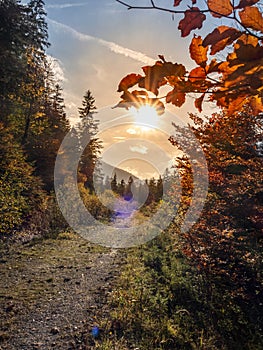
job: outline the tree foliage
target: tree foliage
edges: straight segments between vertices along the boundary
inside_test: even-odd
[[[64,103],[61,88],[57,83],[49,63],[45,50],[49,45],[43,0],[30,0],[26,5],[14,0],[2,0],[0,4],[0,44],[1,48],[0,61],[0,123],[1,157],[0,179],[1,195],[1,221],[0,234],[9,233],[27,226],[36,227],[41,232],[43,221],[48,221],[48,204],[53,186],[53,176],[56,154],[62,140],[69,129],[69,124],[64,109]],[[34,225],[29,223],[34,221]]]
[[[122,1],[116,1],[131,9],[153,9],[183,16],[178,25],[182,38],[187,36],[196,29],[200,29],[209,16],[219,19],[221,24],[203,38],[194,34],[189,49],[189,54],[196,64],[189,72],[183,64],[167,62],[163,56],[159,54],[159,60],[152,66],[143,67],[143,74],[130,74],[121,80],[118,91],[123,93],[118,107],[127,107],[129,102],[136,105],[148,103],[152,104],[156,103],[163,104],[158,98],[161,88],[165,86],[171,89],[165,96],[166,103],[171,103],[179,108],[184,104],[186,96],[191,93],[195,93],[195,106],[200,113],[205,99],[213,102],[230,115],[241,111],[248,106],[255,115],[263,110],[263,49],[262,45],[263,35],[263,18],[257,0],[241,0],[238,4],[230,0],[208,1],[206,8],[197,7],[197,1],[193,0],[190,7],[180,1],[174,1],[173,6],[165,8],[156,6],[154,0],[150,1],[150,6],[134,6]],[[222,20],[228,21],[231,25],[222,25]],[[136,85],[143,90],[133,90]],[[155,94],[154,98],[149,98],[149,93]],[[220,56],[216,54],[220,52]]]
[[[82,181],[92,194],[94,191],[94,182],[96,175],[94,172],[97,161],[101,152],[102,146],[102,142],[96,136],[98,132],[98,126],[99,122],[94,117],[96,112],[95,99],[92,94],[90,90],[89,90],[83,95],[82,106],[79,110],[80,121],[77,126],[77,131],[80,142],[80,146],[83,150],[80,161],[79,168],[79,180],[83,179]]]

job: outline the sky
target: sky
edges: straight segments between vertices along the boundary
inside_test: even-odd
[[[182,39],[177,28],[179,18],[173,20],[171,14],[155,11],[130,10],[113,0],[45,0],[46,7],[50,46],[47,53],[55,60],[54,68],[63,88],[66,108],[68,117],[73,125],[78,119],[78,111],[85,91],[90,90],[95,98],[98,111],[96,117],[102,125],[99,137],[103,140],[105,149],[104,160],[114,165],[121,165],[127,170],[134,168],[134,175],[146,177],[156,176],[172,163],[172,159],[178,154],[177,150],[169,144],[167,139],[172,132],[171,122],[177,120],[187,120],[187,113],[193,111],[193,99],[189,99],[188,103],[180,108],[172,107],[151,127],[140,127],[136,126],[134,115],[121,108],[112,109],[119,101],[120,95],[117,91],[120,80],[126,75],[133,72],[141,73],[141,66],[152,64],[158,59],[158,54],[163,54],[167,61],[182,63],[190,70],[195,64],[189,57],[188,48],[192,36]],[[150,4],[148,0],[131,0],[130,3]],[[171,5],[173,0],[157,1],[155,3]],[[142,167],[142,158],[146,166]],[[201,32],[196,30],[196,35]]]
[[[130,72],[141,72],[141,67],[148,64],[153,64],[158,58],[158,54],[164,55],[167,60],[182,62],[186,64],[191,68],[194,64],[188,56],[188,47],[190,39],[181,39],[177,27],[177,21],[173,21],[170,14],[153,11],[141,11],[137,10],[129,11],[123,6],[114,0],[85,0],[81,2],[77,0],[68,1],[64,0],[46,0],[46,9],[48,18],[49,38],[51,45],[48,52],[51,56],[57,59],[64,73],[63,85],[70,119],[76,117],[76,108],[81,102],[85,90],[90,89],[95,97],[98,108],[116,104],[120,97],[117,91],[119,81]]]

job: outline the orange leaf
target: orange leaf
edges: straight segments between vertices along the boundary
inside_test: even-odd
[[[255,37],[251,35],[247,34],[242,34],[239,39],[238,41],[240,42],[241,40],[244,44],[249,45],[251,45],[255,47],[258,45],[258,38]]]
[[[203,46],[202,43],[202,39],[199,35],[198,37],[194,37],[191,42],[189,49],[191,58],[199,65],[204,68],[206,66],[207,58],[207,54],[208,48]]]
[[[202,112],[202,105],[205,95],[206,94],[202,94],[199,98],[196,98],[194,103],[196,108],[197,108],[200,113]]]
[[[242,24],[246,27],[248,27],[254,29],[254,30],[263,32],[263,17],[258,8],[256,7],[245,7],[241,12],[240,10],[239,14]]]
[[[174,89],[168,93],[166,97],[166,101],[167,103],[171,103],[175,105],[176,106],[180,107],[184,104],[185,100],[185,93],[179,92],[175,89]]]
[[[142,77],[141,75],[132,73],[123,78],[119,84],[118,90],[117,91],[119,92],[124,91],[128,89],[136,84],[140,81]]]
[[[246,96],[238,95],[233,100],[229,101],[228,105],[227,106],[227,110],[230,115],[236,114],[236,113],[240,112],[245,104],[246,100]]]
[[[260,113],[262,113],[263,109],[263,103],[262,98],[259,97],[261,96],[255,96],[251,98],[250,105],[252,109],[252,113],[253,111],[254,115],[256,115]]]
[[[180,4],[182,0],[174,0],[174,5],[172,6],[176,7]]]
[[[202,80],[206,79],[206,73],[204,68],[200,67],[197,67],[193,69],[189,74],[189,81],[194,83],[199,81]]]
[[[196,28],[201,29],[203,21],[207,18],[206,17],[203,13],[201,13],[198,7],[194,7],[190,10],[186,10],[184,16],[184,17],[179,23],[178,29],[181,30],[181,37],[185,37],[190,34],[191,31]]]
[[[240,1],[239,5],[234,8],[243,8],[247,6],[251,6],[258,2],[260,0],[240,0]]]
[[[203,45],[206,46],[211,45],[211,55],[213,55],[218,52],[222,50],[228,45],[232,44],[237,38],[241,36],[241,32],[233,28],[226,26],[220,26],[215,29],[214,29],[212,33],[208,34],[204,40],[203,41]]]
[[[233,10],[233,8],[230,0],[208,0],[207,4],[208,4],[209,9],[214,17],[218,17],[227,16],[231,14]]]

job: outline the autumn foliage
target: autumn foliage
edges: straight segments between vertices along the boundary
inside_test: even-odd
[[[252,114],[256,115],[263,110],[263,49],[262,45],[263,35],[263,17],[258,6],[258,0],[241,0],[238,4],[230,0],[207,0],[207,8],[203,9],[197,7],[196,0],[192,0],[192,7],[181,10],[183,6],[182,1],[174,1],[172,8],[160,8],[152,1],[149,7],[132,6],[122,1],[117,1],[131,9],[154,9],[180,15],[183,11],[183,17],[179,22],[178,28],[182,37],[186,37],[196,29],[200,29],[209,16],[219,19],[221,24],[203,38],[194,34],[189,49],[189,54],[197,66],[189,71],[183,64],[167,62],[163,56],[159,55],[159,60],[152,66],[146,66],[142,68],[143,74],[130,74],[121,80],[118,91],[122,93],[121,100],[118,106],[127,108],[130,104],[140,105],[146,103],[154,104],[157,100],[160,111],[164,109],[164,105],[158,98],[162,86],[170,87],[170,92],[166,90],[165,101],[179,107],[183,105],[189,93],[195,94],[195,106],[200,113],[202,111],[204,99],[213,102],[230,115],[249,107]],[[222,18],[225,22],[229,21],[230,25],[222,25]],[[133,90],[137,85],[141,90]],[[154,98],[150,97],[149,93],[154,94]],[[180,10],[176,9],[180,4]]]

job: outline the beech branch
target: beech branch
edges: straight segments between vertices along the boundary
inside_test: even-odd
[[[120,0],[117,0],[115,1],[125,6],[129,10],[139,9],[140,10],[156,10],[164,12],[168,12],[174,14],[184,14],[185,12],[185,10],[178,10],[170,9],[162,7],[156,6],[153,0],[151,0],[151,6],[137,6],[131,5],[125,2]],[[206,13],[211,11],[207,9],[205,10],[200,10],[201,13]],[[199,12],[199,11],[189,8],[193,12]]]
[[[164,7],[156,6],[153,0],[150,0],[151,4],[150,6],[138,6],[132,5],[124,1],[120,0],[116,0],[116,1],[124,6],[129,10],[156,10],[173,14],[184,14],[186,10],[179,10],[166,8]],[[242,23],[237,17],[235,13],[235,11],[233,11],[233,16],[221,14],[221,13],[208,9],[200,9],[196,10],[191,7],[188,6],[188,10],[193,12],[209,13],[214,14],[227,19],[236,21],[240,26],[242,26],[248,34],[255,37],[260,40],[263,40],[262,36],[258,35],[252,31],[242,24]]]

